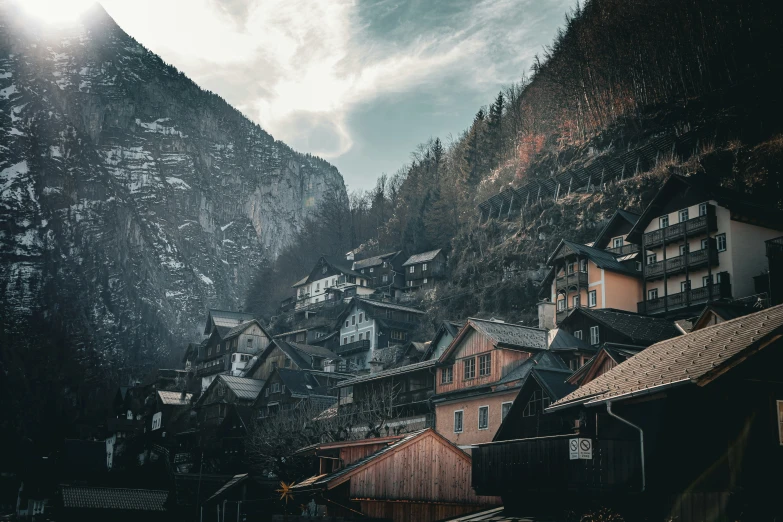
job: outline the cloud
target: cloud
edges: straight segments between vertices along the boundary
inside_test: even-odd
[[[418,91],[435,99],[453,99],[455,89],[481,93],[497,91],[503,84],[519,78],[542,41],[539,23],[556,13],[559,17],[568,1],[552,0],[545,4],[539,0],[365,0],[133,0],[101,0],[107,10],[124,29],[204,87],[219,93],[276,137],[296,147],[333,160],[349,152],[362,132],[347,124],[353,111],[374,101]]]

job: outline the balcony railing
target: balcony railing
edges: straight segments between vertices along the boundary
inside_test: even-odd
[[[765,241],[766,247],[766,256],[771,257],[777,255],[783,254],[783,236],[772,239]]]
[[[565,435],[530,439],[526,439],[480,445],[472,450],[472,485],[478,495],[508,495],[524,493],[577,491],[608,492],[637,491],[641,486],[640,450],[638,441],[605,439],[593,440],[593,459],[570,459],[568,440],[576,435]]]
[[[573,285],[577,285],[586,287],[588,284],[588,274],[585,272],[580,271],[569,274],[556,277],[556,290],[559,291],[568,290],[566,289]]]
[[[370,348],[370,340],[362,340],[354,342],[340,345],[334,350],[337,355],[343,356],[364,351],[368,351]]]
[[[705,233],[713,232],[717,230],[717,221],[715,207],[712,205],[707,205],[707,211],[705,215],[700,216],[653,231],[644,234],[644,245],[647,249],[683,239],[683,238]]]
[[[197,370],[196,375],[198,376],[209,375],[220,372],[225,370],[225,360],[221,359],[218,363],[210,366],[203,367]]]
[[[625,244],[620,247],[606,248],[606,251],[614,254],[618,256],[622,256],[632,254],[640,251],[640,246],[636,244]]]
[[[721,283],[710,285],[660,297],[655,299],[639,302],[637,307],[640,314],[654,314],[686,308],[691,306],[704,304],[714,300],[731,298],[731,287],[728,281],[728,273],[723,273]]]
[[[719,263],[717,250],[715,244],[715,240],[710,237],[711,247],[693,251],[686,254],[647,264],[644,269],[644,275],[646,279],[654,279],[661,278],[665,275],[671,275],[683,272],[687,269],[692,270],[708,266],[715,266]]]

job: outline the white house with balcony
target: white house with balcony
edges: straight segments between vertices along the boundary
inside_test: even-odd
[[[295,300],[295,309],[302,309],[314,305],[334,303],[357,296],[371,295],[374,291],[371,286],[370,278],[352,269],[353,260],[344,261],[331,259],[325,256],[321,256],[309,274],[293,285]]]

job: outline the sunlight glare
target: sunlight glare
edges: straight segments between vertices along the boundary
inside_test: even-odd
[[[89,7],[96,3],[96,0],[18,0],[25,11],[49,24],[66,24],[75,22]]]

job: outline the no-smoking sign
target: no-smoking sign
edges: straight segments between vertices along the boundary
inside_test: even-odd
[[[588,438],[575,438],[573,439],[569,439],[569,454],[570,460],[584,459],[588,460],[592,460],[592,440]]]

